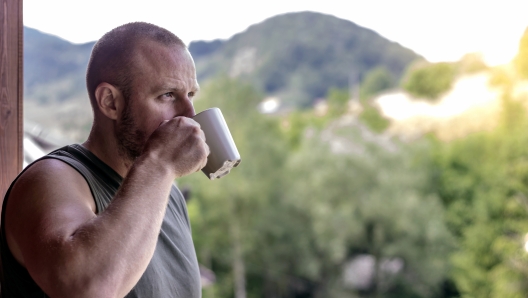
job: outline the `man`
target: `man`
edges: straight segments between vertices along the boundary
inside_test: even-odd
[[[147,23],[129,23],[106,33],[94,46],[87,72],[87,87],[94,114],[94,121],[88,140],[83,144],[64,147],[29,166],[13,183],[6,194],[2,214],[2,241],[1,246],[3,277],[2,286],[3,297],[201,297],[200,276],[183,197],[173,184],[174,179],[196,172],[205,166],[209,149],[199,125],[191,118],[194,114],[192,99],[198,90],[194,62],[186,47],[178,37],[166,30]]]

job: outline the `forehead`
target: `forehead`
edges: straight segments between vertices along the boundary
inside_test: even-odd
[[[135,77],[144,80],[156,79],[157,80],[174,80],[183,81],[187,84],[197,84],[196,79],[196,74],[194,62],[189,52],[185,47],[178,45],[171,45],[167,46],[154,41],[145,41],[138,44],[134,52],[132,61],[134,66]]]
[[[176,44],[172,45],[165,45],[155,41],[147,40],[143,40],[137,44],[134,50],[134,58],[139,62],[146,62],[150,63],[165,62],[169,60],[180,62],[192,62],[192,59],[188,51],[185,47]]]

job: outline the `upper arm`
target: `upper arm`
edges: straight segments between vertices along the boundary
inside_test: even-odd
[[[53,266],[57,264],[55,254],[62,244],[66,243],[79,227],[96,216],[95,212],[96,208],[90,189],[86,181],[75,169],[63,162],[55,159],[44,159],[34,164],[21,175],[10,192],[5,212],[5,228],[7,240],[10,249],[17,261],[27,269],[38,284],[39,279],[46,278],[48,270],[54,270]]]

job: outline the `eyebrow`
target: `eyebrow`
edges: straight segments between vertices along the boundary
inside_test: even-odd
[[[171,91],[175,91],[179,92],[185,89],[181,85],[179,86],[173,84],[169,85],[165,84],[160,84],[151,89],[155,91],[155,92],[166,91],[164,90]],[[200,87],[198,83],[196,83],[191,89],[191,91],[196,92],[200,91]]]

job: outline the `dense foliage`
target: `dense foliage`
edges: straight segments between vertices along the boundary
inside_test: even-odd
[[[425,142],[412,147],[380,137],[352,117],[342,116],[343,93],[335,89],[330,96],[330,107],[326,116],[317,116],[310,112],[294,113],[287,116],[267,117],[254,112],[258,95],[248,86],[236,80],[221,78],[206,85],[196,104],[199,110],[215,105],[222,109],[242,155],[242,163],[227,176],[217,181],[209,181],[200,173],[179,181],[180,186],[191,190],[192,198],[189,204],[194,237],[200,262],[213,270],[217,276],[217,283],[204,291],[204,297],[229,297],[245,288],[247,297],[351,297],[442,297],[443,283],[447,280],[449,264],[445,261],[454,247],[454,241],[443,220],[443,208],[437,195],[427,188],[427,164],[429,148]],[[370,255],[375,262],[367,287],[359,287],[345,277],[355,259]],[[387,263],[397,267],[393,271],[386,269]]]
[[[528,227],[526,185],[528,172],[526,166],[527,154],[526,147],[528,139],[525,132],[518,132],[512,135],[497,131],[493,134],[476,136],[447,146],[438,156],[437,164],[439,193],[447,209],[446,222],[458,239],[459,249],[450,257],[454,267],[453,276],[460,291],[467,297],[523,297],[528,289],[526,268],[528,259],[523,247]]]
[[[256,112],[259,95],[252,87],[241,81],[224,77],[213,80],[204,86],[203,93],[196,103],[198,110],[214,105],[222,108],[242,155],[242,164],[227,176],[217,181],[209,181],[201,173],[179,180],[180,187],[191,189],[192,196],[189,207],[199,261],[214,271],[218,280],[203,291],[205,297],[525,297],[528,289],[528,253],[525,249],[528,232],[528,144],[526,104],[528,97],[513,92],[523,75],[512,73],[493,83],[502,90],[502,111],[499,126],[491,131],[478,133],[447,143],[440,142],[431,137],[405,144],[376,133],[362,117],[352,117],[346,113],[348,93],[341,89],[331,89],[327,97],[327,108],[323,114],[308,110],[276,116],[261,115]]]
[[[526,131],[528,120],[526,105],[528,101],[528,95],[512,95],[516,84],[523,83],[517,79],[525,75],[521,73],[511,74],[494,78],[494,85],[502,87],[502,112],[499,125],[494,131],[476,134],[449,144],[437,144],[434,154],[434,165],[431,169],[433,185],[446,207],[446,223],[457,239],[458,249],[450,256],[453,268],[452,277],[463,297],[527,297],[528,283],[528,202],[528,135]]]
[[[447,91],[450,90],[454,81],[456,73],[456,69],[454,64],[442,62],[443,63],[425,64],[421,64],[411,68],[405,78],[402,84],[403,89],[405,90],[415,97],[434,100]]]

